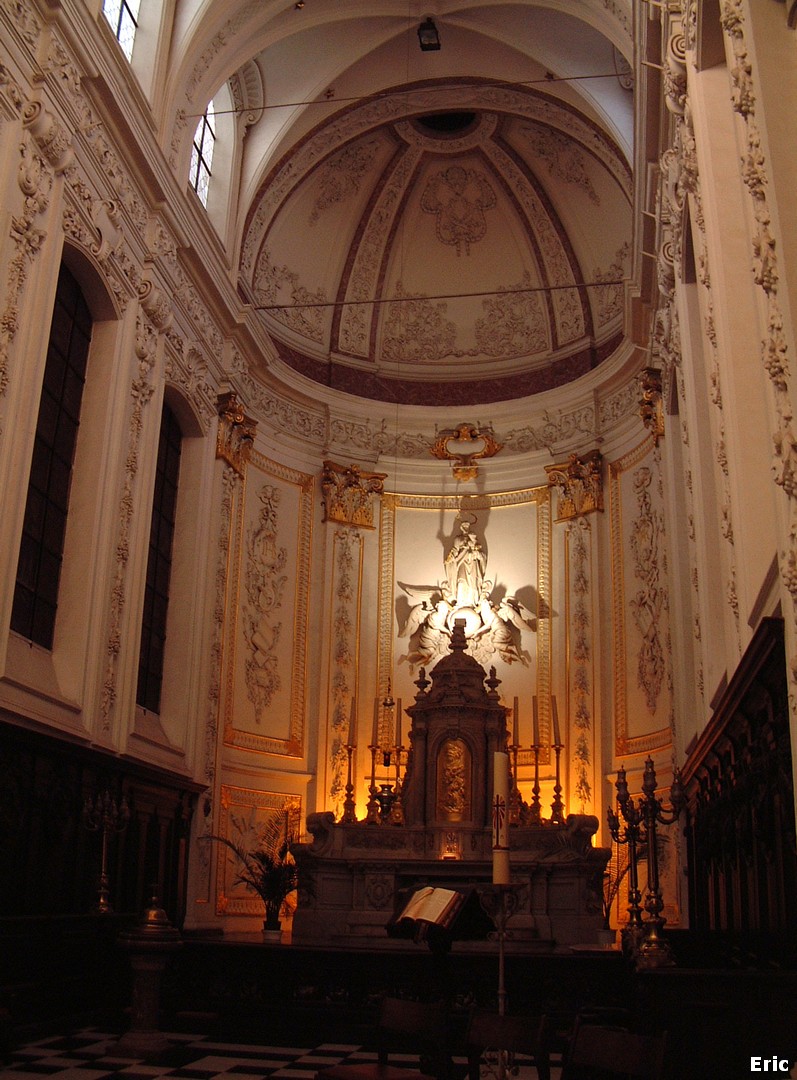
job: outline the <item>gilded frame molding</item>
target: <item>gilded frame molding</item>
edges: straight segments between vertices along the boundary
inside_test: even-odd
[[[249,812],[250,822],[270,816],[267,812],[285,813],[288,831],[296,831],[303,818],[302,809],[302,799],[300,795],[271,792],[222,784],[220,790],[220,804],[219,835],[226,838],[230,836],[231,813],[236,809]],[[244,895],[230,895],[233,856],[224,845],[219,845],[216,868],[216,891],[215,914],[220,915],[249,916],[263,916],[263,903],[254,893],[248,892]]]

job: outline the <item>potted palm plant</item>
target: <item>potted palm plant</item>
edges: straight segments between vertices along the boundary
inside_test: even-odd
[[[629,865],[627,861],[621,866],[614,866],[611,870],[607,869],[604,873],[603,881],[602,904],[603,926],[598,932],[598,943],[602,945],[613,945],[616,940],[616,930],[610,926],[613,907],[618,897],[621,885],[628,873]]]
[[[281,940],[281,920],[283,916],[292,914],[296,905],[295,893],[298,886],[298,867],[290,851],[293,840],[288,834],[284,820],[280,815],[274,815],[268,819],[258,831],[258,844],[248,849],[243,842],[216,835],[208,838],[221,843],[235,855],[236,873],[233,883],[243,885],[261,898],[265,908],[263,935],[265,940]]]

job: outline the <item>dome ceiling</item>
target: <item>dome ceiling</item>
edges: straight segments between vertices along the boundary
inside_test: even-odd
[[[627,275],[631,233],[631,177],[621,131],[602,121],[600,112],[570,89],[542,81],[510,82],[459,74],[394,85],[330,109],[324,120],[282,139],[280,153],[259,184],[243,231],[240,266],[242,291],[264,323],[283,362],[324,386],[378,400],[425,404],[463,404],[516,398],[560,386],[592,369],[616,350],[623,340],[623,278]]]

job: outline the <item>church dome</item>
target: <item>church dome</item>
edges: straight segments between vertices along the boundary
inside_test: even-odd
[[[514,399],[561,386],[595,368],[622,345],[623,289],[631,238],[631,174],[625,156],[608,132],[572,103],[539,85],[452,78],[420,82],[360,100],[317,124],[273,166],[253,201],[243,239],[241,267],[244,286],[283,363],[322,385],[376,400],[432,405],[458,405]]]

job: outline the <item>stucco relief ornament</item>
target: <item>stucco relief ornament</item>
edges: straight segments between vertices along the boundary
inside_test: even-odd
[[[470,654],[483,666],[496,655],[507,663],[519,662],[527,666],[531,655],[523,646],[523,633],[536,630],[536,616],[515,596],[505,596],[496,604],[491,598],[495,582],[486,578],[487,555],[479,540],[471,530],[471,522],[463,520],[444,561],[444,579],[435,585],[414,585],[398,582],[399,586],[412,602],[399,631],[399,638],[407,638],[409,651],[399,658],[399,662],[408,662],[411,666],[432,664],[447,652],[455,620],[463,620]]]
[[[660,514],[654,509],[650,492],[653,476],[649,468],[643,467],[636,471],[633,478],[634,490],[638,503],[638,515],[632,526],[629,540],[634,562],[634,573],[639,586],[629,605],[640,636],[640,644],[637,666],[637,680],[651,715],[655,713],[666,665],[661,633],[662,617],[667,605],[666,596],[659,572],[662,557],[663,527]]]
[[[266,483],[259,492],[261,507],[258,523],[249,534],[245,578],[247,601],[243,609],[244,636],[249,650],[245,665],[245,673],[248,695],[255,708],[255,721],[260,724],[266,709],[281,686],[279,669],[278,646],[283,624],[274,620],[282,605],[287,576],[284,572],[287,562],[287,549],[278,543],[278,507],[281,493],[272,485]]]
[[[421,206],[424,211],[436,215],[436,234],[440,242],[456,247],[457,255],[470,254],[470,245],[484,238],[487,228],[485,211],[496,206],[496,195],[484,176],[475,170],[453,165],[439,173],[429,181],[421,199]]]

